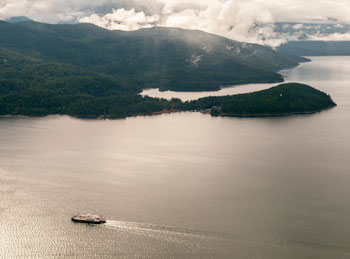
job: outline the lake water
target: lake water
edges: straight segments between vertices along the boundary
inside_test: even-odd
[[[287,81],[307,83],[330,94],[338,107],[317,114],[275,118],[216,118],[198,113],[179,113],[111,121],[74,119],[66,116],[55,116],[44,118],[1,118],[0,124],[0,258],[260,258],[350,258],[350,57],[317,57],[311,62],[285,72]],[[69,218],[77,212],[102,214],[109,220],[105,226],[94,226],[72,223]]]

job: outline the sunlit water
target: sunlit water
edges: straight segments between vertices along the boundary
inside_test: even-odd
[[[148,89],[143,91],[140,95],[146,96],[163,98],[168,99],[174,98],[178,98],[184,101],[195,100],[203,97],[212,96],[221,96],[238,94],[242,93],[246,93],[263,90],[277,85],[275,84],[268,83],[264,84],[254,84],[238,85],[231,87],[222,87],[222,89],[218,91],[202,92],[182,92],[166,91],[162,92],[157,89]],[[280,73],[286,73],[289,71],[283,71]]]
[[[286,73],[287,81],[307,83],[330,94],[338,107],[317,114],[277,118],[215,118],[198,113],[180,113],[149,117],[140,117],[111,121],[73,119],[66,116],[55,116],[44,118],[1,118],[0,124],[0,258],[350,258],[350,57],[319,57]],[[69,218],[77,212],[102,214],[108,219],[107,224],[96,226],[72,223]]]

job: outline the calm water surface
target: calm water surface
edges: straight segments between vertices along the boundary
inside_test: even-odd
[[[141,94],[145,96],[156,97],[168,99],[174,98],[178,98],[184,101],[195,100],[203,97],[212,96],[221,96],[238,94],[242,93],[246,93],[263,90],[277,85],[275,84],[267,83],[265,84],[253,84],[237,85],[233,87],[223,87],[221,90],[213,92],[214,91],[206,92],[182,92],[166,91],[162,92],[157,89],[150,89],[144,90]],[[290,71],[280,71],[281,74],[289,72]]]
[[[150,117],[139,117],[113,121],[82,120],[61,116],[42,118],[1,118],[0,124],[0,258],[350,258],[350,57],[317,57],[295,69],[284,72],[288,81],[307,83],[330,94],[339,106],[318,114],[278,118],[215,118],[198,113],[181,113]],[[70,216],[78,212],[103,214],[109,221],[105,226],[92,226],[71,223]]]

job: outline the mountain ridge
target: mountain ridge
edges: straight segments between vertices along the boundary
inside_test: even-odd
[[[11,23],[15,23],[27,21],[33,21],[33,20],[25,16],[14,16],[16,17],[11,17],[7,19],[5,19],[5,21]]]
[[[168,100],[141,96],[138,94],[145,88],[159,88],[163,90],[188,91],[214,91],[226,84],[234,84],[272,82],[281,82],[284,78],[276,72],[281,69],[296,66],[306,59],[283,53],[261,45],[237,42],[205,32],[163,27],[137,30],[133,32],[109,31],[90,24],[54,25],[26,21],[12,24],[0,21],[0,115],[18,115],[41,116],[52,114],[68,114],[76,117],[93,118],[99,117],[120,118],[137,115],[158,113],[164,110],[191,110],[191,104],[177,99]],[[238,97],[214,99],[223,101],[224,109]],[[202,109],[202,100],[198,100],[198,108]],[[248,103],[243,103],[243,108],[252,100],[248,95]],[[215,100],[208,98],[204,102]]]
[[[67,64],[112,77],[122,82],[131,82],[141,88],[159,88],[163,90],[188,91],[219,90],[221,85],[229,85],[247,83],[282,82],[284,78],[276,72],[281,69],[293,67],[306,60],[295,56],[275,51],[270,48],[254,44],[242,43],[230,40],[226,38],[199,31],[191,31],[175,28],[157,27],[130,32],[120,31],[110,31],[91,24],[46,24],[29,21],[12,24],[4,22],[0,22],[0,50],[11,51],[44,63],[49,62]]]
[[[285,44],[281,45],[278,49],[284,52],[289,53],[292,55],[309,56],[350,56],[350,41],[313,41],[291,41]]]

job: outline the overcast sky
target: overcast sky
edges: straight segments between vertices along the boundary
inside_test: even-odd
[[[254,42],[275,45],[285,40],[274,32],[273,22],[325,22],[331,20],[337,24],[350,23],[350,0],[345,0],[0,0],[0,20],[15,16],[26,16],[36,21],[52,23],[63,22],[90,22],[108,29],[133,30],[145,27],[160,26],[179,27],[187,29],[197,29],[225,36],[236,40]],[[350,34],[338,35],[328,36],[350,40]]]

